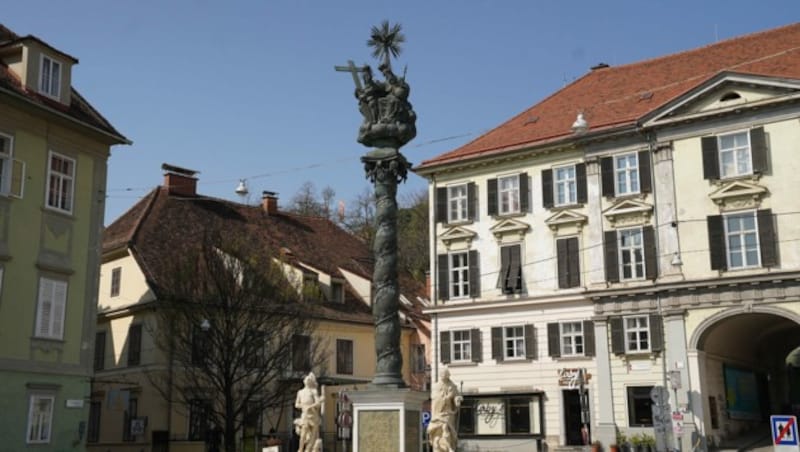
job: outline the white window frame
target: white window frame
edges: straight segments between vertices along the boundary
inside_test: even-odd
[[[465,251],[463,252],[452,253],[448,255],[449,263],[449,291],[450,299],[455,299],[468,298],[470,295],[469,252]]]
[[[60,98],[61,82],[63,75],[63,64],[59,61],[51,57],[41,53],[40,62],[39,85],[39,92],[49,97],[57,100]],[[46,70],[45,67],[46,61],[50,67]]]
[[[448,223],[454,223],[463,222],[469,220],[468,211],[468,187],[466,183],[447,187],[447,195],[448,205],[447,209],[448,215]]]
[[[719,168],[720,179],[723,179],[744,176],[753,174],[752,155],[752,151],[749,131],[738,131],[724,134],[717,135],[717,141]],[[743,137],[747,145],[737,145],[735,144],[731,147],[723,148],[723,139],[730,137],[735,141],[737,137]],[[732,170],[730,174],[725,171],[724,158],[725,154],[729,154],[733,157],[731,158]],[[741,163],[746,163],[746,169],[740,169]],[[746,155],[739,154],[746,151]]]
[[[68,283],[65,281],[44,277],[40,277],[39,282],[39,291],[37,303],[37,310],[36,321],[34,337],[62,340],[64,335],[64,322],[66,310],[66,305],[68,293]]]
[[[576,165],[569,165],[553,168],[553,185],[554,205],[558,206],[569,205],[577,204],[577,178]],[[568,173],[571,169],[571,175]]]
[[[110,285],[110,290],[109,297],[116,297],[120,296],[121,290],[121,277],[122,267],[118,266],[113,268],[111,272]]]
[[[50,150],[47,165],[47,177],[45,195],[45,206],[49,209],[71,214],[73,213],[75,196],[74,196],[76,173],[76,160],[63,154],[58,153]],[[61,190],[56,195],[56,205],[51,205],[50,200],[51,184],[55,178],[61,189],[65,182],[69,182],[68,192],[63,200]],[[65,160],[69,162],[72,170],[71,174],[52,171],[52,163],[54,158]],[[67,200],[68,208],[62,206]]]
[[[507,215],[521,212],[520,185],[520,174],[497,177],[498,215]]]
[[[55,396],[51,394],[37,393],[33,393],[29,395],[29,408],[27,420],[26,435],[26,444],[46,444],[50,443],[52,436],[52,422],[55,403]],[[39,401],[49,400],[49,410],[45,413],[35,413],[34,409]]]
[[[13,170],[13,162],[14,138],[11,136],[0,132],[0,140],[5,140],[8,145],[5,152],[0,148],[0,194],[7,195],[11,194],[11,181]]]
[[[757,268],[761,266],[760,251],[760,242],[758,224],[758,219],[755,211],[746,211],[727,214],[723,216],[724,221],[725,245],[726,257],[728,265],[728,269],[737,269]],[[742,265],[733,265],[733,257],[734,251],[741,255],[741,259]],[[739,231],[730,232],[730,222],[738,220],[740,227]],[[731,246],[731,240],[734,236],[739,238],[739,248],[735,251]],[[749,229],[744,229],[744,222],[747,216],[752,219],[753,227]],[[754,245],[749,247],[745,245],[746,236],[751,235],[754,237]],[[749,250],[755,253],[755,262],[751,262],[747,257]]]
[[[626,353],[643,353],[650,352],[652,347],[652,340],[649,317],[648,315],[639,315],[633,316],[623,317],[624,340]],[[646,347],[641,346],[643,341],[646,341]]]
[[[585,344],[583,328],[583,321],[573,321],[571,322],[563,322],[559,323],[561,343],[561,356],[585,356]]]
[[[644,279],[646,275],[646,267],[643,228],[635,228],[621,229],[617,231],[619,276],[621,281],[631,281]],[[623,246],[623,236],[631,236],[630,244]],[[625,268],[630,266],[630,277],[625,277]],[[624,257],[626,253],[630,254],[629,264],[625,263]],[[638,236],[639,245],[634,244],[634,236]],[[639,260],[634,261],[637,250],[639,253]],[[637,267],[640,263],[641,273],[637,272]]]
[[[450,343],[451,351],[451,362],[471,362],[472,358],[471,354],[472,348],[472,343],[471,330],[467,329],[463,330],[455,330],[451,331]]]
[[[525,329],[523,325],[515,325],[511,326],[505,326],[502,328],[503,334],[503,352],[504,360],[520,360],[525,359],[526,355],[525,333]]]
[[[641,193],[638,156],[638,152],[632,152],[613,156],[614,172],[614,178],[615,192],[617,196],[629,195]],[[626,162],[624,166],[620,168],[620,161]],[[623,178],[624,188],[620,182],[620,178]]]

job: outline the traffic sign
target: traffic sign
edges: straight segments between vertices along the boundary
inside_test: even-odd
[[[798,440],[797,417],[789,415],[772,415],[770,419],[773,443],[775,451],[800,451],[800,441]]]
[[[423,411],[422,414],[422,420],[421,418],[422,423],[422,427],[426,430],[431,420],[431,412],[429,411]]]

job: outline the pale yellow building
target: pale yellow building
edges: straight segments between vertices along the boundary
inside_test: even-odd
[[[325,218],[295,215],[278,210],[276,196],[266,192],[261,205],[249,206],[197,194],[196,172],[164,164],[165,184],[153,190],[105,230],[98,305],[98,314],[94,361],[96,372],[92,389],[89,449],[97,451],[159,451],[206,450],[210,429],[202,420],[202,410],[179,401],[179,397],[157,390],[151,376],[170,367],[170,360],[155,339],[163,273],[169,268],[170,251],[178,240],[195,240],[212,221],[216,226],[239,222],[229,230],[250,231],[247,242],[273,250],[286,278],[299,292],[316,297],[317,308],[311,340],[321,345],[325,361],[311,369],[317,376],[326,398],[323,434],[327,449],[347,441],[348,431],[337,429],[337,420],[347,407],[339,402],[341,392],[362,389],[371,380],[376,364],[373,320],[370,305],[371,254],[367,246]],[[403,377],[411,386],[422,390],[427,385],[425,352],[428,332],[425,318],[421,313],[423,288],[410,287],[406,281],[401,302]],[[285,407],[258,413],[251,425],[238,433],[237,441],[247,452],[278,438],[286,448],[292,440],[293,392],[301,387],[300,379],[305,373],[286,371],[290,389]]]

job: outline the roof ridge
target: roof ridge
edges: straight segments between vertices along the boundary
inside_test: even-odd
[[[731,37],[715,42],[696,47],[691,48],[632,62],[619,65],[614,65],[610,66],[605,70],[615,70],[627,68],[634,66],[644,65],[650,63],[679,56],[708,50],[710,48],[720,46],[727,45],[749,39],[757,38],[761,35],[774,33],[794,27],[800,26],[800,22],[796,22],[789,24],[764,30],[757,31],[741,35]]]
[[[128,245],[132,245],[141,228],[144,218],[148,216],[156,199],[161,191],[160,187],[156,187],[145,197],[150,196],[149,200],[146,200],[146,205],[132,226],[130,234],[126,242]],[[136,205],[135,203],[128,211],[132,210]],[[118,218],[122,218],[125,214],[124,214]]]

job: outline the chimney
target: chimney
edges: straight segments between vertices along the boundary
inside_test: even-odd
[[[179,167],[165,163],[161,167],[164,172],[164,186],[170,195],[191,196],[196,196],[197,179],[195,176],[199,172],[194,170]]]
[[[262,200],[261,205],[264,212],[268,215],[275,215],[278,211],[278,198],[276,192],[266,191],[262,191]]]

